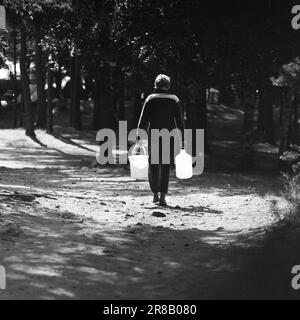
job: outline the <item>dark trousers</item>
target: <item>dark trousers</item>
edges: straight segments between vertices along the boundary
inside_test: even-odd
[[[151,190],[154,194],[159,192],[167,194],[168,192],[169,181],[170,169],[170,165],[168,164],[153,164],[149,163],[149,171],[148,175],[149,177],[149,182]]]
[[[155,193],[161,192],[167,194],[168,192],[169,182],[170,170],[171,166],[174,162],[174,143],[172,140],[170,144],[170,149],[169,151],[170,157],[169,161],[165,164],[163,164],[163,150],[162,141],[160,138],[158,145],[153,146],[153,150],[150,136],[149,137],[149,143],[148,147],[149,155],[149,168],[148,175],[150,187],[152,192]],[[159,161],[154,164],[152,160],[155,159],[155,155],[158,157]],[[157,156],[157,151],[159,153]],[[178,149],[177,152],[178,154]]]

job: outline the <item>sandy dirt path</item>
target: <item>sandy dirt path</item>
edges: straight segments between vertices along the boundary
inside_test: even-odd
[[[248,292],[242,290],[245,270],[247,280],[251,271],[248,264],[249,252],[258,246],[253,239],[259,238],[287,212],[289,205],[281,195],[278,177],[227,173],[208,173],[184,182],[172,178],[170,187],[172,195],[169,200],[169,207],[162,209],[152,204],[147,182],[136,182],[130,178],[128,169],[115,167],[109,168],[90,168],[96,146],[86,141],[73,139],[73,144],[38,131],[37,136],[41,144],[31,141],[22,130],[2,130],[0,142],[1,155],[0,160],[1,197],[0,210],[0,264],[5,266],[7,274],[7,289],[0,292],[0,299],[189,299],[233,297]]]

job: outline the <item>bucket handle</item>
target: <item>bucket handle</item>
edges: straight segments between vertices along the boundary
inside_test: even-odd
[[[139,146],[141,145],[136,144],[132,151],[132,156],[135,155],[136,155],[136,151],[139,149],[142,149],[145,155],[147,155],[147,152],[145,147],[143,146]]]

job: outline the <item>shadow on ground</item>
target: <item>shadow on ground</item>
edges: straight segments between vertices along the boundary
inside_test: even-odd
[[[1,240],[6,248],[1,254],[0,263],[6,267],[8,276],[7,283],[7,290],[0,293],[0,299],[20,299],[147,299],[241,299],[300,298],[291,288],[291,269],[294,264],[299,263],[298,243],[299,237],[291,242],[281,240],[283,233],[269,234],[263,242],[258,242],[249,247],[233,233],[203,231],[195,229],[185,230],[175,230],[144,225],[116,230],[88,228],[94,221],[86,221],[82,223],[71,223],[58,218],[50,215],[30,216],[10,215],[10,221],[21,224],[25,237],[21,238],[2,236]],[[235,241],[229,247],[224,243],[224,239]]]

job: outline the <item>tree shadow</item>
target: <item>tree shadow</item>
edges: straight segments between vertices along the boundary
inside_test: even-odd
[[[185,215],[191,216],[192,215],[196,216],[208,214],[213,214],[220,215],[225,213],[222,211],[213,209],[209,207],[199,206],[191,206],[185,207],[176,205],[176,206],[167,205],[165,206],[154,205],[150,207],[145,207],[145,208],[150,210],[173,211],[179,211],[185,213]]]
[[[42,147],[47,148],[47,145],[46,145],[39,140],[36,136],[28,136],[32,141],[36,143]]]
[[[3,149],[0,156],[0,162],[3,167],[9,167],[24,168],[24,169],[32,167],[39,168],[41,167],[46,168],[56,167],[67,168],[69,167],[71,169],[75,167],[87,165],[91,163],[94,158],[93,156],[84,156],[73,154],[66,153],[56,148],[50,148],[46,147],[42,144],[38,144],[43,148],[35,148],[19,147],[12,150],[9,148]]]
[[[13,213],[5,217],[6,220],[21,225],[24,234],[17,237],[0,235],[0,242],[5,243],[5,250],[1,249],[0,264],[6,267],[7,275],[7,290],[0,293],[0,299],[152,299],[243,299],[254,298],[295,297],[295,293],[289,287],[290,272],[286,273],[291,263],[295,263],[299,254],[286,261],[282,258],[289,256],[284,252],[288,246],[282,244],[275,233],[256,243],[253,242],[255,231],[242,241],[237,235],[229,231],[222,232],[194,229],[179,230],[154,226],[146,224],[142,225],[114,228],[108,225],[97,228],[92,220],[87,220],[82,223],[71,222],[64,219],[57,213],[46,210],[42,213],[22,215]],[[233,241],[230,246],[226,245],[226,241]],[[278,252],[274,255],[274,249],[277,245]],[[279,279],[279,275],[284,277]]]
[[[50,212],[47,214],[23,217],[19,215],[10,215],[8,219],[22,226],[24,234],[17,238],[1,236],[0,241],[6,243],[6,250],[1,252],[0,263],[6,267],[7,275],[7,290],[0,295],[1,299],[131,299],[193,299],[215,297],[218,293],[218,281],[225,269],[230,272],[235,268],[229,268],[225,250],[209,242],[221,241],[222,235],[215,232],[196,230],[174,230],[166,228],[156,228],[151,225],[135,226],[113,230],[108,228],[100,230],[93,230],[86,228],[88,222],[80,224],[58,219]]]
[[[49,147],[45,144],[40,141],[37,137],[31,137],[30,135],[30,137],[34,142],[43,147],[49,149],[47,150],[52,150],[57,152],[67,157],[67,158],[74,157],[74,155],[72,154],[66,153],[56,148],[50,147]],[[94,152],[95,151],[91,150],[87,149],[90,151]]]
[[[91,149],[81,145],[75,142],[70,138],[68,138],[58,133],[54,132],[53,134],[52,132],[52,136],[59,140],[63,142],[77,147],[83,149],[87,151],[93,152],[95,151]]]
[[[254,231],[252,236],[248,242],[246,250],[240,247],[235,248],[237,258],[237,262],[240,266],[236,273],[230,275],[223,284],[226,287],[229,283],[231,287],[231,293],[229,297],[232,299],[271,300],[300,300],[299,291],[292,289],[292,280],[295,274],[292,274],[292,268],[299,264],[300,255],[299,252],[300,228],[299,224],[283,223],[279,223],[272,228],[263,231],[257,239]],[[218,298],[226,300],[226,290]]]

